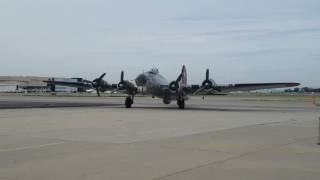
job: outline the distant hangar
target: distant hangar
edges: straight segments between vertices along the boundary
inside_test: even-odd
[[[44,81],[48,81],[49,77],[26,76],[0,76],[0,92],[50,92],[50,89]],[[60,86],[56,86],[56,92],[64,92],[69,93],[83,91],[83,90],[74,87]],[[56,80],[68,82],[78,82],[82,80],[81,78],[55,78]]]

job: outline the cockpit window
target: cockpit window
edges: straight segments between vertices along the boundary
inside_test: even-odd
[[[158,74],[159,72],[159,70],[155,68],[151,69],[148,73],[153,74]]]

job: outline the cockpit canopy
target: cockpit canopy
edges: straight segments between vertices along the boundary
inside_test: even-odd
[[[156,68],[151,69],[148,73],[153,74],[159,74],[159,70]]]

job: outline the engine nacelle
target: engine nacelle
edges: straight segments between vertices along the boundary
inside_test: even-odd
[[[172,81],[169,85],[169,89],[172,91],[177,91],[179,88],[179,83],[176,81]]]
[[[212,89],[213,88],[213,84],[210,80],[206,79],[208,80],[204,80],[202,84],[202,87],[204,87],[204,89]]]
[[[134,85],[134,84],[128,81],[121,81],[123,82],[119,82],[118,87],[119,90],[124,90],[128,92],[126,93],[132,94],[136,94],[138,90]]]

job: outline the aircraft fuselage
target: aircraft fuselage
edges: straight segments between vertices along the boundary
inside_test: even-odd
[[[172,94],[168,88],[169,84],[169,81],[160,74],[159,74],[158,70],[154,69],[150,71],[145,73],[140,74],[135,80],[137,86],[141,89],[143,88],[143,93],[164,99],[164,103],[167,104],[168,104],[171,102],[172,98]]]

